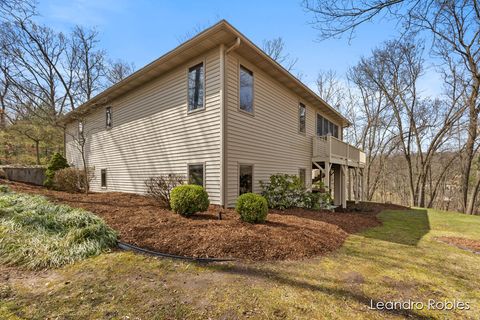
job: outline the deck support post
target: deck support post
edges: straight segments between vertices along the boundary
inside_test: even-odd
[[[346,208],[347,206],[347,185],[346,181],[347,181],[346,177],[348,170],[348,166],[344,165],[341,165],[341,188],[342,198],[341,196],[342,202],[342,208]]]
[[[355,203],[358,204],[360,199],[360,193],[361,195],[360,188],[360,179],[359,168],[356,167],[355,170]]]
[[[355,176],[352,177],[352,170],[348,167],[347,166],[348,182],[348,201],[352,201],[352,189],[355,197],[355,192],[353,184],[355,180]]]
[[[341,206],[342,208],[346,208],[347,200],[347,191],[346,176],[348,167],[344,165],[336,165],[334,169],[334,204],[337,206]]]
[[[324,172],[323,172],[325,176],[324,183],[324,184],[327,189],[330,193],[330,177],[331,163],[327,162],[324,163],[325,169],[324,167]]]

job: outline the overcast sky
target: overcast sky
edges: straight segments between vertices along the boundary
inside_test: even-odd
[[[39,0],[40,21],[60,31],[69,31],[75,24],[96,27],[100,33],[101,45],[108,53],[110,57],[134,63],[137,69],[157,58],[180,44],[178,40],[199,27],[206,27],[224,18],[260,47],[263,40],[281,36],[286,44],[286,51],[298,60],[293,73],[301,72],[303,81],[312,88],[319,70],[333,69],[341,76],[363,56],[369,55],[371,50],[386,40],[394,38],[397,34],[396,25],[384,19],[363,26],[357,31],[354,39],[349,42],[346,38],[318,42],[316,30],[311,25],[312,16],[302,8],[300,1],[255,1],[245,0],[241,1],[223,0],[219,1],[109,0]],[[424,94],[433,95],[441,91],[439,79],[431,67],[421,84]]]

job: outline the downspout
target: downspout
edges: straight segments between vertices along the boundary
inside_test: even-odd
[[[220,137],[220,158],[221,156],[220,167],[221,174],[220,181],[220,205],[225,208],[225,195],[226,191],[225,174],[226,169],[225,152],[225,101],[224,103],[225,97],[225,45],[222,43],[220,46],[219,57],[220,61],[219,65],[220,71],[220,86],[221,90],[220,109],[220,124],[221,128]]]
[[[241,39],[237,36],[235,43],[229,47],[225,50],[223,43],[220,47],[220,64],[222,96],[221,103],[221,168],[221,175],[222,173],[221,182],[221,203],[225,209],[228,206],[227,193],[228,164],[227,159],[227,140],[226,133],[228,114],[228,97],[226,81],[227,67],[227,55],[232,52],[239,47],[241,43]]]

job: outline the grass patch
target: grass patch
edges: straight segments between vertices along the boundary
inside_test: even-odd
[[[97,255],[116,244],[116,233],[105,224],[103,220],[93,214],[82,209],[75,209],[65,205],[53,204],[43,197],[9,192],[0,193],[0,263],[7,265],[21,266],[27,269],[40,269],[58,267],[92,256]]]
[[[480,256],[434,240],[440,236],[459,236],[480,240],[480,217],[430,210],[413,209],[400,211],[385,211],[379,214],[383,225],[349,237],[341,249],[325,257],[307,260],[260,263],[229,263],[205,265],[161,259],[120,251],[99,255],[59,269],[45,271],[39,276],[24,271],[16,278],[15,271],[8,281],[9,287],[4,289],[5,300],[0,299],[0,318],[41,319],[49,318],[98,319],[240,319],[480,319],[480,279],[478,275]],[[408,300],[426,302],[431,298],[437,301],[456,300],[470,302],[471,310],[404,310],[382,311],[369,309],[370,301],[404,301]],[[5,272],[0,265],[0,277]]]

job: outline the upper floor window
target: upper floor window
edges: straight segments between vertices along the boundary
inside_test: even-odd
[[[240,109],[244,111],[252,113],[253,111],[253,72],[247,69],[240,65]]]
[[[107,128],[111,128],[113,124],[112,121],[112,109],[109,105],[109,107],[106,107],[106,126]]]
[[[304,104],[300,103],[299,106],[299,130],[301,133],[305,133],[306,131],[306,108]]]
[[[323,117],[319,114],[317,114],[317,122],[316,120],[317,134],[318,136],[322,136],[331,135],[337,138],[339,138],[339,128],[338,126],[327,119]]]
[[[84,125],[82,121],[79,121],[78,124],[78,133],[79,137],[83,136],[84,130]]]
[[[81,144],[85,142],[84,121],[79,121],[78,124],[78,142]]]
[[[192,111],[204,108],[204,64],[200,63],[188,69],[188,111]]]

